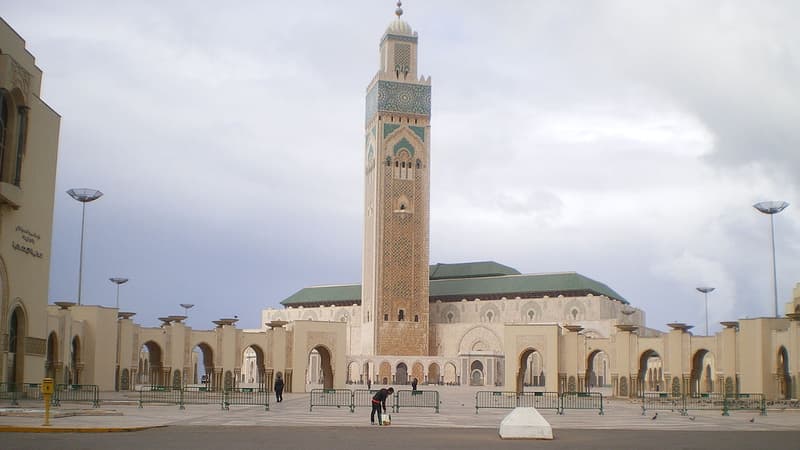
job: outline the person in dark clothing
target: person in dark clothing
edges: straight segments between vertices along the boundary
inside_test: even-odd
[[[373,396],[372,401],[371,424],[376,425],[375,418],[376,411],[378,418],[378,424],[382,425],[383,423],[381,415],[381,408],[384,414],[386,411],[386,399],[395,392],[392,387],[387,388],[382,388]]]
[[[368,390],[371,390],[371,379],[368,378],[367,381],[367,386]]]
[[[411,384],[412,386],[412,391],[416,391],[417,390],[418,380],[416,377],[414,378],[413,379]]]
[[[282,402],[283,397],[282,396],[283,391],[284,387],[284,381],[281,372],[277,372],[274,384],[274,389],[276,397],[277,402]]]

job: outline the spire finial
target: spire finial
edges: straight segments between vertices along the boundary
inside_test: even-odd
[[[402,17],[403,12],[402,5],[402,1],[398,0],[397,4],[397,8],[395,12],[395,13],[399,19],[401,15]]]

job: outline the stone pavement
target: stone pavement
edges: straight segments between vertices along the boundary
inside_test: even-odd
[[[102,393],[101,409],[93,409],[90,405],[68,404],[50,410],[57,414],[51,420],[53,430],[78,431],[128,431],[147,427],[170,426],[213,427],[254,426],[369,427],[370,408],[357,408],[353,414],[347,408],[317,407],[309,413],[309,394],[285,394],[283,403],[276,403],[271,399],[269,412],[261,407],[231,406],[230,411],[222,411],[219,405],[187,405],[184,411],[175,406],[146,405],[139,409],[133,395],[118,393]],[[759,416],[757,412],[731,412],[730,417],[722,417],[720,411],[704,411],[690,412],[690,416],[681,416],[678,412],[659,411],[657,419],[653,420],[654,411],[642,417],[640,405],[626,400],[608,400],[605,415],[600,416],[597,411],[581,410],[569,410],[562,416],[551,410],[541,410],[542,415],[551,423],[553,429],[659,430],[706,431],[792,431],[800,429],[800,410],[768,411],[768,416]],[[392,414],[392,427],[449,428],[467,428],[498,429],[500,421],[511,411],[507,409],[482,409],[475,414],[475,388],[459,387],[444,387],[439,389],[441,403],[438,415],[433,409],[402,408],[400,412]],[[49,431],[42,427],[41,405],[27,403],[18,408],[8,408],[6,404],[0,404],[0,431],[12,431],[16,429]]]

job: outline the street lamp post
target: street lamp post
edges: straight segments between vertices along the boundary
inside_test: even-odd
[[[82,275],[83,253],[84,232],[85,218],[85,209],[86,203],[96,200],[104,194],[101,191],[87,188],[75,188],[73,189],[69,189],[67,192],[72,198],[82,203],[82,211],[81,234],[80,248],[79,271],[78,298],[78,305],[81,305],[82,295]]]
[[[129,279],[128,278],[118,277],[111,277],[113,278],[109,278],[109,280],[117,285],[116,294],[116,308],[119,309],[119,293],[120,285],[125,283],[129,281]]]
[[[704,294],[705,304],[705,335],[707,336],[709,335],[708,326],[708,294],[716,289],[713,287],[702,286],[695,289]]]
[[[760,212],[770,216],[770,220],[772,260],[773,284],[774,310],[774,315],[777,319],[779,316],[778,311],[777,288],[776,262],[775,253],[774,224],[773,216],[782,211],[790,204],[783,201],[765,201],[754,204],[753,207]]]
[[[183,303],[179,305],[185,310],[185,314],[184,315],[188,317],[188,310],[195,306],[194,304]]]

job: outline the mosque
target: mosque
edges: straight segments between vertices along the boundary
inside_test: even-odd
[[[431,125],[431,78],[420,75],[417,63],[419,36],[404,19],[400,1],[395,16],[379,41],[379,69],[366,88],[362,284],[305,287],[281,302],[283,308],[262,310],[262,327],[251,331],[236,328],[236,318],[221,318],[211,330],[195,330],[184,323],[186,316],[162,316],[160,327],[143,327],[133,322],[134,313],[113,308],[61,302],[47,306],[47,289],[39,287],[48,274],[59,116],[37,98],[41,74],[19,36],[4,22],[0,23],[0,85],[3,109],[2,150],[17,148],[16,159],[4,156],[0,184],[0,296],[0,382],[33,384],[46,375],[64,383],[97,384],[101,390],[132,390],[143,384],[182,386],[206,381],[211,390],[247,385],[270,387],[278,372],[284,376],[287,392],[303,392],[312,387],[345,387],[349,384],[405,384],[416,378],[422,384],[500,386],[504,390],[584,391],[603,386],[611,395],[635,397],[645,391],[765,393],[768,398],[797,398],[800,369],[800,283],[785,306],[786,317],[745,319],[723,322],[725,329],[713,336],[696,336],[685,323],[670,323],[667,333],[646,327],[644,313],[606,284],[575,272],[527,274],[495,261],[429,264]],[[34,179],[26,174],[45,173]]]

